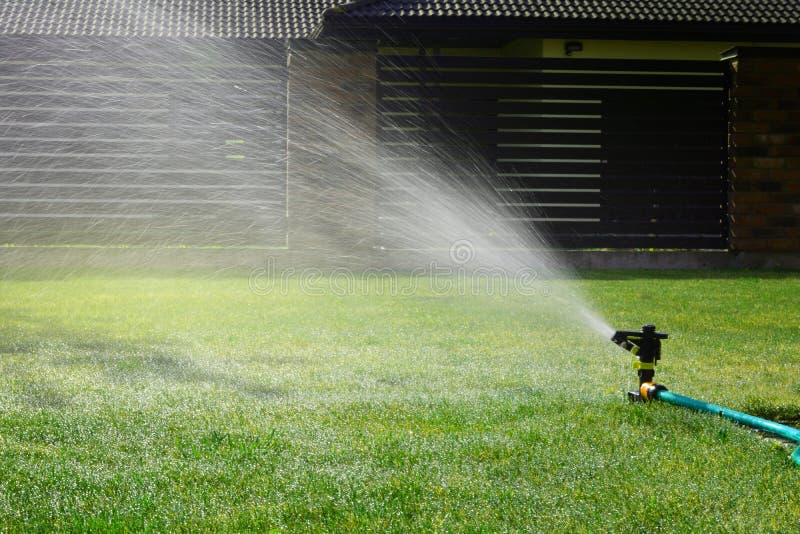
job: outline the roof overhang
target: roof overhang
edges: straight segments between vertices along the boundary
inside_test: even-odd
[[[501,44],[518,38],[591,39],[689,41],[714,41],[792,43],[800,43],[800,27],[792,24],[730,24],[655,22],[588,21],[517,18],[486,18],[466,20],[458,17],[405,17],[393,16],[366,18],[352,17],[338,7],[324,11],[321,23],[312,33],[312,38],[319,39],[332,38],[340,40],[377,40],[384,43],[397,45],[439,42],[474,42],[486,46],[492,43]]]

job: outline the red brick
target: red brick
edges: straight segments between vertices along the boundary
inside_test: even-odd
[[[777,238],[773,239],[735,239],[732,244],[732,248],[742,251],[784,252],[795,252],[800,251],[800,239],[782,238]]]
[[[738,146],[750,146],[755,144],[755,135],[751,134],[736,132],[732,132],[730,135],[730,141],[733,145]]]
[[[740,157],[733,156],[729,158],[729,167],[733,169],[748,169],[755,168],[754,163],[754,158]]]
[[[772,179],[784,181],[791,181],[800,182],[800,171],[793,169],[771,169],[769,172],[769,178]]]
[[[740,207],[766,201],[766,193],[745,193],[737,192],[735,193],[730,193],[728,198],[731,205]]]
[[[742,214],[732,214],[730,218],[732,224],[738,227],[761,227],[767,224],[767,217],[762,215]]]
[[[783,158],[774,158],[763,157],[759,158],[753,158],[753,165],[755,168],[768,169],[781,169],[786,167],[786,160]]]
[[[762,85],[768,78],[758,71],[758,65],[750,69],[742,69],[740,68],[736,74],[736,81],[737,85]]]
[[[772,157],[795,158],[800,157],[800,145],[782,145],[774,145],[767,147],[768,151],[768,156]],[[793,167],[791,165],[787,165],[788,169]]]
[[[779,108],[779,101],[773,99],[763,98],[756,96],[739,96],[734,98],[733,104],[735,108],[750,111],[761,110],[782,109],[784,108]]]
[[[734,201],[749,204],[772,203],[779,204],[795,204],[800,203],[800,195],[795,193],[779,192],[736,192],[729,195]]]
[[[787,73],[800,72],[800,62],[795,59],[782,58],[761,62],[756,66],[756,70],[764,74],[774,74]]]
[[[766,169],[755,169],[751,167],[737,166],[732,161],[731,166],[731,174],[734,181],[740,180],[751,180],[766,179],[771,177],[771,171]]]
[[[790,115],[788,112],[780,110],[761,110],[753,112],[753,120],[760,122],[785,122]]]
[[[734,98],[753,97],[760,97],[759,88],[749,85],[740,85],[736,83],[733,89]]]
[[[796,72],[789,72],[777,73],[769,77],[770,85],[775,86],[789,86],[800,87],[800,71]]]
[[[774,180],[731,180],[730,185],[730,190],[737,192],[795,192],[800,191],[800,183],[797,188],[793,188],[791,183]]]
[[[788,83],[782,80],[769,80],[768,84],[753,85],[748,88],[752,90],[748,95],[779,99],[782,98],[795,98],[800,90],[800,85],[793,83]],[[737,92],[741,89],[737,88]]]
[[[800,136],[793,136],[785,134],[768,134],[766,135],[754,135],[754,143],[761,145],[777,145],[798,144],[797,141],[800,140]]]
[[[741,239],[795,239],[800,238],[800,228],[790,228],[779,226],[764,226],[766,227],[745,228],[739,227],[731,228],[731,234],[735,237]]]
[[[765,123],[753,122],[734,122],[732,128],[734,132],[751,133],[760,133],[765,134],[770,132],[770,125]]]
[[[784,203],[749,203],[745,204],[739,203],[735,203],[735,213],[742,214],[748,214],[772,216],[782,216],[794,214],[792,205]]]

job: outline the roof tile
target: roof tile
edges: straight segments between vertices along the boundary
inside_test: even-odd
[[[35,34],[142,37],[296,38],[307,37],[318,24],[325,9],[342,2],[336,0],[74,0],[0,0],[0,35],[30,35]]]
[[[631,22],[666,21],[694,22],[722,24],[800,24],[800,0],[497,0],[485,1],[447,0],[423,0],[416,2],[397,0],[358,0],[345,5],[347,9],[337,15],[362,18],[389,17],[420,18],[451,17],[454,11],[458,17],[520,17],[554,19],[574,19],[576,13],[582,18],[588,20],[598,19]]]

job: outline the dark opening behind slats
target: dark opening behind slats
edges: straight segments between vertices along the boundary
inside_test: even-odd
[[[450,149],[457,158],[465,140],[484,158],[500,202],[516,217],[545,230],[550,243],[557,247],[727,249],[726,120],[726,82],[721,63],[701,61],[608,60],[501,57],[467,57],[383,55],[379,59],[379,139],[385,160],[439,158]]]

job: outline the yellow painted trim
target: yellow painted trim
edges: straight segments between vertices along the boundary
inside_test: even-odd
[[[565,58],[564,45],[567,41],[580,41],[583,45],[583,51],[574,53],[571,57],[578,59],[623,59],[702,60],[719,61],[721,53],[735,47],[771,47],[800,48],[800,43],[780,43],[717,41],[712,42],[694,41],[641,41],[607,40],[551,39],[526,39],[515,39],[503,48],[426,48],[426,53],[432,55],[457,56],[538,57],[555,58]],[[419,48],[403,48],[381,47],[378,52],[382,54],[419,55]]]
[[[634,358],[632,366],[634,369],[641,370],[654,370],[655,368],[655,364],[653,363],[648,363],[642,362]]]

